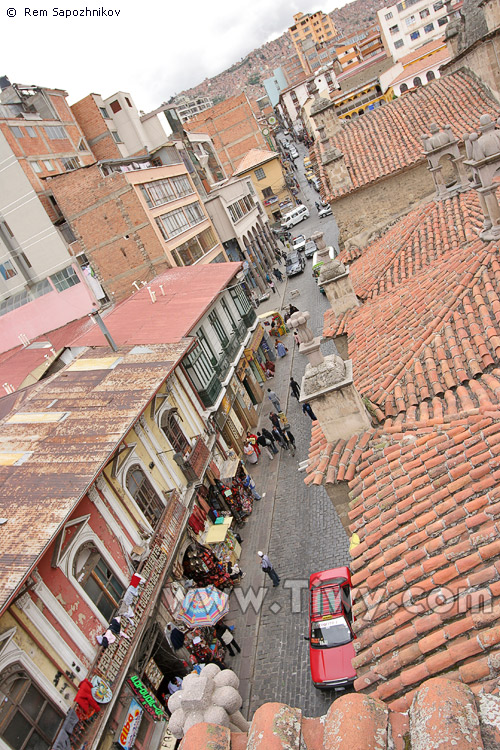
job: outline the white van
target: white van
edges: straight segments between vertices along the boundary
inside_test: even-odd
[[[310,214],[309,209],[304,205],[299,205],[284,215],[281,222],[281,227],[284,229],[289,229],[303,220],[309,218]]]

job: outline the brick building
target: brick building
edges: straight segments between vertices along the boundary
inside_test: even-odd
[[[119,301],[134,291],[134,282],[149,281],[167,267],[226,261],[227,257],[214,228],[207,214],[181,157],[174,146],[164,148],[170,163],[154,167],[147,156],[105,162],[51,180],[53,192],[78,241],[77,253],[81,262],[90,262],[109,296]]]
[[[201,132],[206,133],[210,136],[222,166],[227,175],[232,174],[245,154],[254,148],[267,148],[268,144],[261,132],[255,115],[245,93],[230,98],[206,110],[197,117],[184,124],[184,129],[191,133]]]

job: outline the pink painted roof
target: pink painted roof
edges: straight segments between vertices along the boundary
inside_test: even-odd
[[[148,288],[143,288],[121,303],[105,317],[105,323],[117,346],[149,344],[176,343],[191,332],[193,328],[209,308],[217,294],[229,283],[242,266],[239,262],[224,263],[169,269],[147,285],[156,295],[156,303],[152,302]],[[99,346],[105,344],[104,336],[96,325],[73,342],[76,346]],[[159,285],[163,286],[163,295]]]

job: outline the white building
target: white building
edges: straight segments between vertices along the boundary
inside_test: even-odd
[[[302,130],[301,119],[301,109],[310,97],[308,89],[308,85],[314,81],[321,95],[329,99],[329,91],[338,88],[338,84],[334,70],[330,68],[331,69],[318,71],[314,76],[311,76],[299,83],[289,87],[280,93],[278,108],[283,118],[289,127],[294,127],[298,131]]]
[[[402,2],[384,8],[378,11],[379,23],[385,48],[395,61],[413,51],[420,46],[444,34],[444,28],[448,22],[446,6],[443,0],[402,0]]]

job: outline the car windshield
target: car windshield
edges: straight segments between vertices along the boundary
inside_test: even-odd
[[[295,254],[293,255],[291,255],[287,256],[286,263],[287,266],[296,264],[299,260],[299,257]]]
[[[344,645],[350,642],[354,638],[344,616],[334,618],[311,623],[311,632],[310,643],[313,648],[327,648]]]

